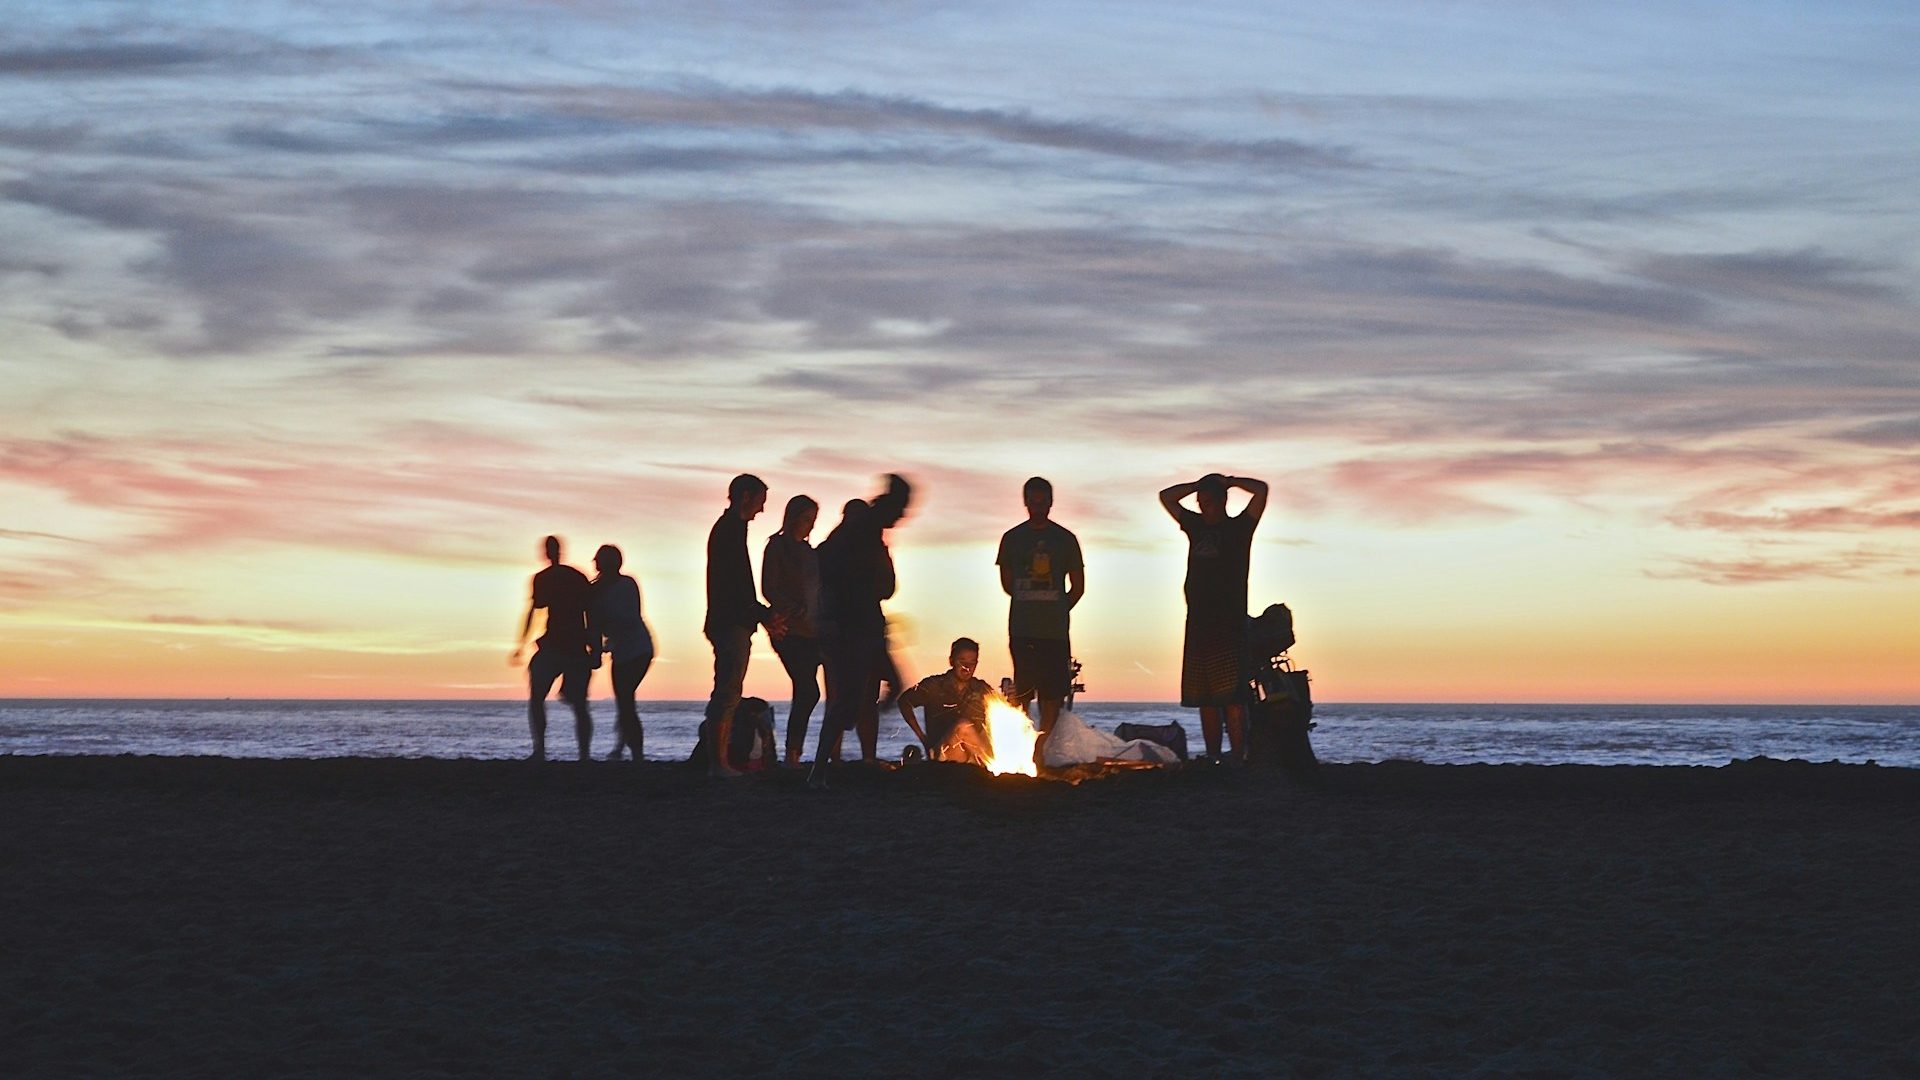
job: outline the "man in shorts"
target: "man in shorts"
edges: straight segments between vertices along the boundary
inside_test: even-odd
[[[1037,697],[1040,703],[1039,738],[1035,748],[1036,764],[1071,686],[1070,612],[1085,594],[1084,567],[1080,547],[1074,534],[1049,518],[1054,496],[1051,484],[1041,476],[1027,479],[1022,492],[1029,519],[1004,533],[997,557],[1002,587],[1010,598],[1008,633],[1014,673],[1015,705],[1023,709]]]
[[[590,629],[588,615],[590,584],[584,573],[561,562],[562,544],[557,536],[546,536],[542,546],[549,565],[532,578],[530,601],[511,663],[520,663],[537,609],[547,609],[546,629],[535,643],[536,650],[527,664],[529,683],[528,719],[532,742],[531,760],[546,760],[546,723],[545,698],[558,680],[561,696],[574,713],[579,760],[588,760],[593,728],[587,702],[589,678],[600,659],[597,635]]]

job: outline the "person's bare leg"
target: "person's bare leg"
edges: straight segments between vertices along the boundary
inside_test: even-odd
[[[532,748],[529,756],[529,760],[544,760],[546,755],[545,745],[546,719],[543,699],[534,698],[529,701],[529,726],[532,742]]]
[[[575,716],[576,735],[578,750],[578,761],[588,761],[591,757],[591,744],[593,732],[593,726],[586,697],[582,696],[570,702]]]
[[[730,765],[729,752],[733,722],[732,710],[727,710],[715,718],[712,731],[714,739],[710,755],[709,776],[728,778],[744,775]]]
[[[528,760],[541,761],[546,760],[546,744],[545,740],[547,725],[545,700],[558,676],[549,670],[537,652],[528,665],[529,687],[528,720],[533,747]]]
[[[1203,706],[1200,709],[1200,720],[1207,758],[1211,761],[1219,758],[1221,753],[1222,733],[1222,724],[1219,707]]]
[[[1244,762],[1246,757],[1245,720],[1245,706],[1236,704],[1226,707],[1225,722],[1233,759],[1237,762]]]
[[[1036,766],[1042,765],[1044,749],[1063,707],[1063,699],[1040,697],[1039,702],[1039,722],[1033,760]]]

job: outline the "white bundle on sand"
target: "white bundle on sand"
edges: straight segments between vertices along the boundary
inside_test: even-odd
[[[1051,769],[1093,763],[1102,760],[1135,761],[1164,765],[1175,764],[1179,760],[1173,749],[1145,739],[1123,740],[1112,734],[1094,729],[1071,712],[1062,712],[1046,741],[1042,756],[1044,764]]]

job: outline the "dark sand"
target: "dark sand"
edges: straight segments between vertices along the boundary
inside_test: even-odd
[[[354,1074],[1007,1076],[1047,1072],[1076,1075],[1920,1076],[1920,771],[1760,762],[1719,769],[1349,766],[1329,769],[1330,791],[1304,792],[1268,774],[1223,769],[1117,776],[1070,786],[941,767],[895,773],[849,771],[837,791],[810,795],[787,778],[713,784],[676,767],[363,760],[64,759],[0,757],[0,1073],[13,1076]]]

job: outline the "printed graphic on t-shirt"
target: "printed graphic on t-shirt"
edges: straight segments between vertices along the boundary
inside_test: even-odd
[[[1060,577],[1053,574],[1052,557],[1047,541],[1041,540],[1035,544],[1024,573],[1015,575],[1013,599],[1024,602],[1056,602],[1062,599],[1063,593]]]

